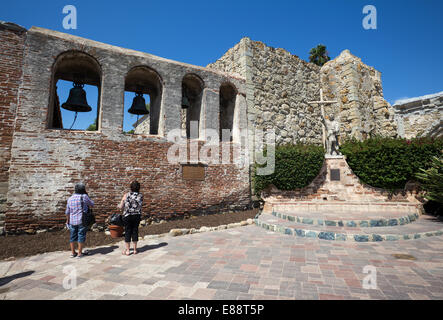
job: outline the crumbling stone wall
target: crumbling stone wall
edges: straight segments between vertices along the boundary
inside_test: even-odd
[[[344,50],[338,57],[322,66],[321,71],[321,86],[326,100],[336,100],[337,103],[325,107],[325,115],[334,113],[340,122],[340,138],[353,137],[361,140],[376,135],[395,137],[397,133],[396,123],[394,119],[394,110],[387,101],[384,100],[380,72],[362,63],[361,59],[351,54],[348,50]]]
[[[246,76],[247,66],[245,62],[245,57],[247,53],[250,49],[250,39],[246,37],[241,39],[241,41],[231,48],[218,60],[211,64],[207,65],[208,68],[216,70],[219,70],[233,74],[236,74],[244,77]]]
[[[321,143],[322,124],[320,118],[320,109],[309,105],[309,101],[319,100],[319,82],[320,68],[314,64],[306,62],[285,50],[280,48],[276,49],[268,46],[261,42],[243,38],[239,44],[227,51],[225,55],[213,64],[207,67],[230,72],[238,73],[246,78],[246,83],[248,98],[248,114],[251,128],[266,130],[267,129],[275,129],[277,143],[294,143],[298,142],[311,143]]]
[[[134,133],[137,134],[148,134],[150,131],[150,120],[149,116],[151,115],[147,114],[149,115],[145,115],[139,119],[138,123],[136,122],[135,121],[133,125],[134,127]]]
[[[24,44],[26,36],[26,29],[11,23],[0,22],[0,236],[4,231],[4,227],[7,210],[7,194],[9,187],[9,172],[11,152],[11,148],[14,130],[15,115],[18,102],[18,92],[22,75],[23,55]]]
[[[224,73],[161,58],[148,54],[116,47],[58,32],[32,27],[26,34],[23,63],[15,61],[19,70],[22,65],[23,79],[20,85],[14,81],[13,91],[1,97],[10,99],[9,104],[2,103],[2,123],[7,120],[9,114],[4,113],[5,105],[14,111],[17,87],[20,87],[14,133],[11,146],[7,198],[6,231],[10,233],[63,226],[65,218],[64,212],[67,199],[77,181],[85,181],[90,196],[97,203],[94,209],[100,223],[117,210],[116,205],[132,179],[140,181],[145,199],[143,211],[159,219],[167,219],[194,213],[211,212],[247,208],[250,202],[249,168],[238,163],[205,165],[205,180],[186,180],[182,178],[182,165],[168,163],[167,152],[172,144],[166,138],[169,132],[180,127],[181,85],[183,77],[189,73],[197,74],[205,83],[202,102],[204,113],[201,126],[204,133],[205,128],[218,129],[219,101],[218,91],[222,83],[228,82],[233,84],[239,92],[239,99],[245,99],[244,79]],[[48,115],[52,77],[51,71],[57,56],[71,50],[81,51],[96,59],[101,69],[101,108],[97,131],[82,131],[58,129],[48,129]],[[124,134],[122,130],[125,76],[134,66],[149,66],[161,75],[163,88],[159,129],[159,135],[138,135]],[[2,46],[9,46],[24,39],[11,35]],[[15,52],[1,59],[2,64],[14,61]],[[11,69],[6,78],[15,77],[16,69]],[[205,141],[198,141],[200,149]]]
[[[443,91],[435,94],[398,101],[393,107],[396,112],[396,119],[398,126],[398,133],[400,137],[411,138],[421,136],[425,136],[438,137],[443,136]]]
[[[384,100],[380,74],[377,70],[365,64],[346,49],[337,58],[327,63],[321,68],[314,64],[308,63],[280,48],[276,49],[245,37],[241,42],[226,52],[224,56],[207,67],[230,72],[235,72],[245,77],[248,97],[248,115],[250,127],[265,129],[275,128],[277,143],[294,143],[298,142],[321,143],[322,137],[321,110],[319,106],[308,105],[308,102],[319,100],[319,92],[322,87],[325,100],[337,100],[336,104],[325,107],[325,114],[334,113],[341,123],[341,138],[350,137],[361,139],[375,135],[397,136],[397,127],[394,117],[394,109]]]
[[[319,67],[313,64],[305,62],[296,56],[283,49],[269,47],[260,42],[251,42],[253,55],[253,82],[255,86],[254,95],[255,107],[258,111],[256,119],[256,129],[276,129],[276,143],[293,143],[297,142],[308,143],[321,143],[322,125],[320,119],[320,109],[308,104],[309,101],[314,101],[319,94]]]

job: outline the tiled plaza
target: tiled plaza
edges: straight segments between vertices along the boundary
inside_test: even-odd
[[[0,299],[211,299],[215,300],[238,299],[443,299],[443,236],[436,236],[422,239],[365,243],[332,241],[296,237],[268,231],[253,225],[231,229],[140,241],[138,255],[122,256],[122,244],[90,249],[90,255],[80,259],[69,259],[69,251],[51,253],[9,261],[0,261]],[[374,266],[376,271],[376,289],[363,289],[364,278],[374,273],[364,273],[365,266]],[[416,260],[394,258],[393,254],[411,254]],[[75,287],[70,279],[76,273]]]

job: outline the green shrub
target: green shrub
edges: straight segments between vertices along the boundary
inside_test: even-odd
[[[427,169],[430,165],[432,157],[440,155],[443,147],[443,139],[423,138],[418,138],[409,140],[405,139],[382,138],[378,137],[363,141],[349,140],[342,143],[340,147],[341,154],[346,155],[348,164],[356,175],[365,183],[374,187],[384,188],[389,190],[402,189],[408,181],[415,180],[415,174],[422,168]]]
[[[431,166],[427,169],[421,169],[416,175],[423,188],[426,192],[425,198],[431,201],[434,201],[443,204],[443,158],[433,157]]]
[[[265,176],[256,174],[256,167],[263,167],[266,165],[255,165],[253,174],[255,194],[259,195],[261,191],[271,184],[274,184],[279,190],[292,190],[307,186],[319,173],[324,161],[324,147],[315,145],[303,145],[284,145],[276,146],[275,151],[275,169],[274,173]]]

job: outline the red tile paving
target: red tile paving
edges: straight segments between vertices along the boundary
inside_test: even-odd
[[[443,236],[404,241],[361,243],[349,243],[292,237],[282,234],[269,232],[253,225],[240,228],[175,237],[169,237],[139,241],[140,254],[133,256],[121,256],[121,247],[106,254],[94,254],[78,260],[69,258],[69,251],[51,253],[10,261],[0,262],[0,299],[205,299],[218,300],[253,299],[257,300],[272,299],[426,299],[443,300]],[[368,275],[362,271],[366,265],[375,266],[377,274],[377,289],[363,289],[363,279]],[[63,280],[66,276],[65,267],[74,267],[77,272],[77,288],[68,289],[63,288]],[[401,260],[393,257],[394,252],[413,255],[417,260]],[[164,244],[153,249],[152,244]]]

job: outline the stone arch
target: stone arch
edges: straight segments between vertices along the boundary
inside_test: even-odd
[[[139,121],[136,125],[135,132],[138,133],[143,133],[155,135],[159,135],[159,128],[163,87],[163,80],[157,71],[147,66],[137,66],[130,69],[126,75],[125,80],[125,91],[134,92],[134,93],[139,92],[149,95],[149,114],[143,117]],[[142,126],[141,125],[144,121],[149,121]]]
[[[221,84],[219,91],[219,108],[220,112],[219,121],[219,130],[220,140],[226,141],[223,138],[223,129],[230,130],[230,137],[228,141],[233,141],[233,134],[235,119],[235,111],[236,99],[238,91],[232,83],[229,82],[225,82]]]
[[[205,86],[204,82],[201,77],[193,73],[189,73],[184,76],[182,80],[182,99],[186,95],[190,104],[190,107],[186,109],[182,109],[182,130],[186,132],[186,138],[198,138],[199,130],[200,125],[202,117],[201,110],[203,91]],[[196,133],[191,132],[191,121],[197,121],[198,123],[197,129]]]
[[[72,50],[61,53],[55,60],[52,69],[47,122],[47,127],[55,129],[63,129],[63,121],[60,107],[61,105],[57,91],[57,81],[62,80],[72,82],[79,82],[84,85],[96,86],[98,90],[97,98],[96,119],[96,130],[98,130],[101,122],[100,119],[100,112],[102,69],[96,58],[89,54],[81,51]]]

